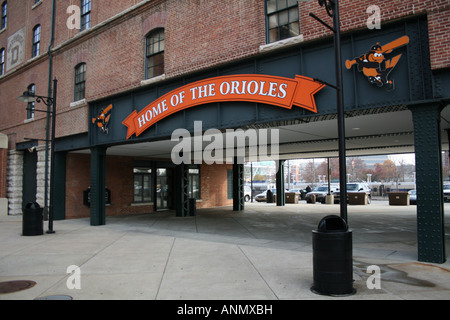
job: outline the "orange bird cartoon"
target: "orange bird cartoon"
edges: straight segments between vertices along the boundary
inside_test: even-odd
[[[368,79],[370,83],[375,84],[379,87],[386,85],[389,91],[394,89],[394,81],[387,78],[389,74],[397,64],[402,55],[402,53],[388,60],[386,59],[385,54],[391,53],[392,51],[409,43],[409,36],[403,36],[387,44],[382,46],[378,43],[372,47],[366,54],[352,60],[347,60],[345,64],[347,69],[349,69],[355,64],[357,65],[358,71],[363,73]]]
[[[111,116],[112,103],[109,106],[102,110],[98,116],[94,118],[92,118],[92,123],[97,125],[103,132],[107,134],[108,132],[109,121]]]

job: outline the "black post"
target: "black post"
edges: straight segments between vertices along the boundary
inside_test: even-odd
[[[334,39],[335,51],[336,78],[337,96],[338,126],[339,150],[340,193],[340,216],[348,223],[347,212],[347,199],[346,176],[346,155],[345,132],[344,104],[343,93],[342,59],[340,37],[340,24],[338,0],[334,0],[335,2],[333,10]]]
[[[50,195],[49,214],[48,231],[45,233],[54,233],[53,227],[54,211],[53,213],[54,205],[53,207],[54,201],[54,193],[55,159],[55,142],[56,120],[56,105],[57,83],[56,77],[53,81],[53,87],[52,110],[52,124],[51,147],[51,156],[50,179]]]
[[[250,193],[251,201],[253,204],[253,170],[252,161],[251,164],[251,191]]]
[[[337,91],[337,106],[338,128],[339,158],[339,169],[340,191],[340,217],[346,221],[348,221],[347,214],[347,199],[346,176],[346,155],[345,132],[344,104],[343,95],[342,57],[341,51],[339,7],[338,0],[318,0],[320,6],[324,6],[329,16],[333,18],[333,27],[331,27],[312,13],[309,15],[334,32],[335,63],[336,69],[336,86],[331,86]]]

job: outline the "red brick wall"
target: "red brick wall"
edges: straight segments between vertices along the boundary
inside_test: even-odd
[[[133,158],[127,157],[108,156],[106,160],[106,186],[111,192],[111,205],[106,206],[106,216],[128,214],[147,213],[153,211],[153,205],[132,206],[133,198],[133,185],[134,181],[133,176]],[[90,217],[90,209],[83,204],[83,191],[87,189],[90,185],[90,155],[86,154],[74,154],[72,153],[67,155],[66,186],[66,218]]]
[[[68,153],[66,163],[66,218],[90,217],[90,209],[86,206],[83,205],[83,191],[87,189],[90,185],[90,155],[78,154],[69,154]]]
[[[111,205],[106,207],[106,216],[129,214],[149,213],[153,211],[153,205],[132,205],[133,199],[133,186],[134,182],[133,175],[133,158],[129,157],[107,156],[106,163],[106,186],[111,192]],[[87,206],[83,205],[83,191],[87,189],[90,185],[90,155],[86,154],[77,154],[71,153],[67,155],[66,186],[66,218],[90,217],[90,210]],[[207,165],[203,164],[200,169],[201,187],[201,201],[197,202],[197,207],[199,208],[232,205],[232,199],[227,199],[227,170],[232,170],[232,165]]]
[[[197,207],[200,208],[220,206],[233,205],[233,199],[227,199],[227,170],[232,170],[232,165],[223,164],[221,165],[217,164],[211,165],[202,164],[200,169],[201,189],[201,201],[197,202]]]

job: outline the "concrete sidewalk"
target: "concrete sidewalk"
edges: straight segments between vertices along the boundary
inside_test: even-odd
[[[305,204],[288,204],[284,207],[263,203],[246,203],[245,212],[233,212],[231,207],[197,209],[197,216],[177,218],[173,211],[168,211],[135,216],[108,217],[104,226],[90,226],[87,218],[53,222],[56,233],[37,236],[22,236],[22,216],[0,216],[0,281],[30,280],[36,282],[34,286],[25,290],[0,295],[0,300],[33,299],[65,294],[74,299],[122,299],[179,300],[183,299],[220,300],[325,299],[450,299],[450,263],[436,264],[417,262],[416,217],[416,206],[389,206],[386,201],[374,201],[368,206],[349,206],[349,224],[353,234],[354,287],[357,294],[345,297],[318,296],[310,291],[313,280],[311,232],[326,214],[339,214],[339,205]],[[368,289],[366,282],[370,274],[366,273],[369,265],[378,265],[381,270],[381,289]],[[67,283],[71,276],[66,270],[71,264],[80,267],[81,289],[69,289]],[[450,204],[445,204],[446,221],[450,221]],[[446,222],[447,245],[449,249],[450,223]]]

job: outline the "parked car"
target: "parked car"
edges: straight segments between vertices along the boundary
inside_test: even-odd
[[[443,187],[444,202],[450,202],[450,184],[444,184]]]
[[[265,202],[267,199],[267,190],[265,190],[265,191],[257,195],[256,195],[254,199],[259,202]],[[276,195],[276,188],[271,188],[273,189],[269,189],[274,193],[272,194]]]
[[[308,202],[306,203],[311,203],[313,195],[315,196],[316,202],[326,203],[326,197],[328,193],[328,185],[317,186],[313,191],[307,193],[304,199]],[[331,185],[333,186],[330,186],[330,194],[335,192],[336,190],[336,186]]]
[[[409,191],[410,197],[410,202],[411,206],[413,204],[417,204],[416,200],[417,202],[416,190],[411,190]]]
[[[287,192],[291,192],[298,193],[300,194],[300,200],[304,200],[307,193],[306,189],[291,189]]]
[[[371,190],[370,186],[366,183],[362,182],[356,182],[352,183],[347,183],[347,193],[363,192],[368,194],[368,204],[372,203],[371,202]],[[334,203],[339,203],[340,201],[340,193],[339,189],[334,192]]]
[[[250,186],[244,186],[244,198],[245,202],[246,202],[250,201],[252,194]]]

